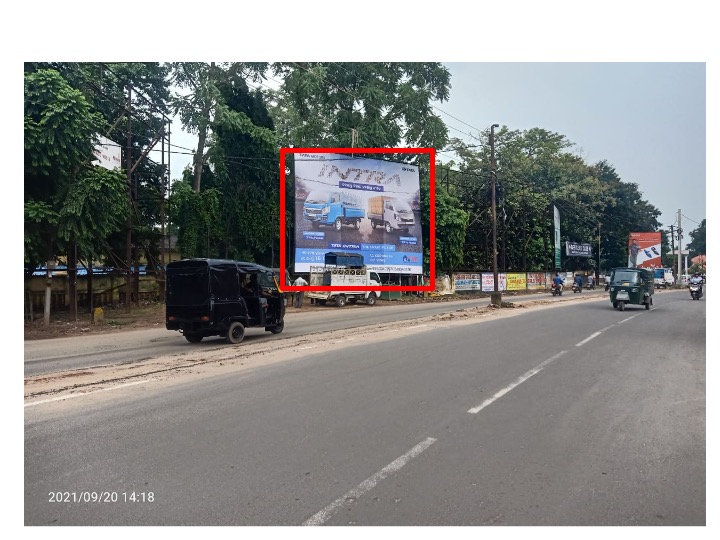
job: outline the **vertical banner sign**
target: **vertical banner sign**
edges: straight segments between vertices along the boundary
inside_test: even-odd
[[[561,267],[561,254],[560,231],[560,215],[557,207],[553,206],[554,216],[554,250],[555,268],[558,269]]]
[[[295,273],[309,272],[311,266],[323,265],[325,253],[335,251],[362,255],[366,266],[379,273],[408,274],[423,274],[423,252],[420,211],[419,167],[410,164],[355,157],[347,153],[295,153],[294,165],[295,175]]]
[[[632,232],[629,234],[628,247],[628,267],[649,268],[662,268],[661,255],[661,232]]]

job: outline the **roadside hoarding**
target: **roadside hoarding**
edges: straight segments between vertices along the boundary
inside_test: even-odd
[[[661,232],[630,232],[628,242],[628,267],[649,268],[658,268],[662,266],[661,257]]]
[[[527,275],[527,290],[534,290],[543,289],[547,288],[547,278],[548,274],[541,272],[528,272]]]
[[[526,273],[506,273],[507,291],[526,290]]]
[[[121,157],[121,150],[120,145],[109,139],[103,136],[98,135],[99,143],[93,149],[96,158],[92,163],[95,165],[111,170],[122,168]]]
[[[494,273],[482,273],[482,292],[494,292]],[[506,275],[503,273],[498,273],[498,291],[502,291],[506,290]]]
[[[592,258],[592,246],[586,243],[566,242],[566,255],[569,256],[579,257],[583,257]]]
[[[453,276],[455,291],[477,291],[482,290],[482,277],[480,273],[455,273]]]
[[[418,166],[411,164],[356,157],[347,153],[327,153],[319,151],[294,153],[295,208],[295,258],[294,273],[308,273],[311,266],[323,265],[325,253],[335,251],[362,254],[366,267],[379,273],[406,274],[423,274],[423,255],[419,174]]]

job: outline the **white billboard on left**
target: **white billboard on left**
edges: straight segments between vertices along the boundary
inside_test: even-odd
[[[113,141],[103,136],[98,136],[99,142],[94,149],[94,153],[97,159],[93,161],[93,164],[112,170],[117,168],[121,170],[121,147]]]
[[[423,252],[420,213],[419,167],[410,164],[363,158],[356,158],[348,154],[318,153],[296,153],[294,158],[295,180],[295,273],[309,272],[311,266],[323,265],[325,252],[344,252],[363,255],[365,266],[379,273],[408,274],[423,274]]]

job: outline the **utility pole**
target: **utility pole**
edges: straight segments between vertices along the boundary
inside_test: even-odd
[[[596,283],[599,284],[600,280],[600,275],[601,245],[601,224],[602,223],[598,222],[598,263],[597,268]]]
[[[128,126],[126,156],[127,179],[128,201],[129,201],[128,214],[126,222],[126,264],[127,264],[125,288],[125,311],[130,314],[131,308],[131,289],[132,277],[131,273],[132,263],[132,239],[131,235],[133,206],[132,201],[132,159],[131,152],[132,148],[131,117],[131,94],[132,90],[130,85],[128,85],[127,111],[128,119]]]
[[[499,290],[498,276],[497,257],[498,253],[497,248],[497,224],[496,201],[496,188],[497,174],[495,165],[494,146],[494,129],[500,125],[498,124],[491,125],[489,141],[490,145],[490,153],[491,198],[492,214],[492,239],[493,243],[492,247],[493,253],[492,259],[493,263],[493,271],[494,287],[490,302],[498,307],[502,307],[502,294]]]
[[[670,229],[671,235],[670,233],[671,248],[671,252],[673,255],[675,251],[674,234],[674,225],[672,224],[670,225]]]
[[[677,230],[678,236],[678,284],[681,284],[682,274],[683,276],[682,267],[682,238],[681,215],[681,211],[679,208],[677,216],[678,224]]]

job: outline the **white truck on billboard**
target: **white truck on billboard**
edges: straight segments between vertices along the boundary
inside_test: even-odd
[[[406,202],[391,196],[382,195],[368,198],[368,218],[370,219],[372,228],[380,227],[384,227],[386,232],[390,233],[394,230],[403,230],[406,232],[415,225],[415,219],[413,211]]]

